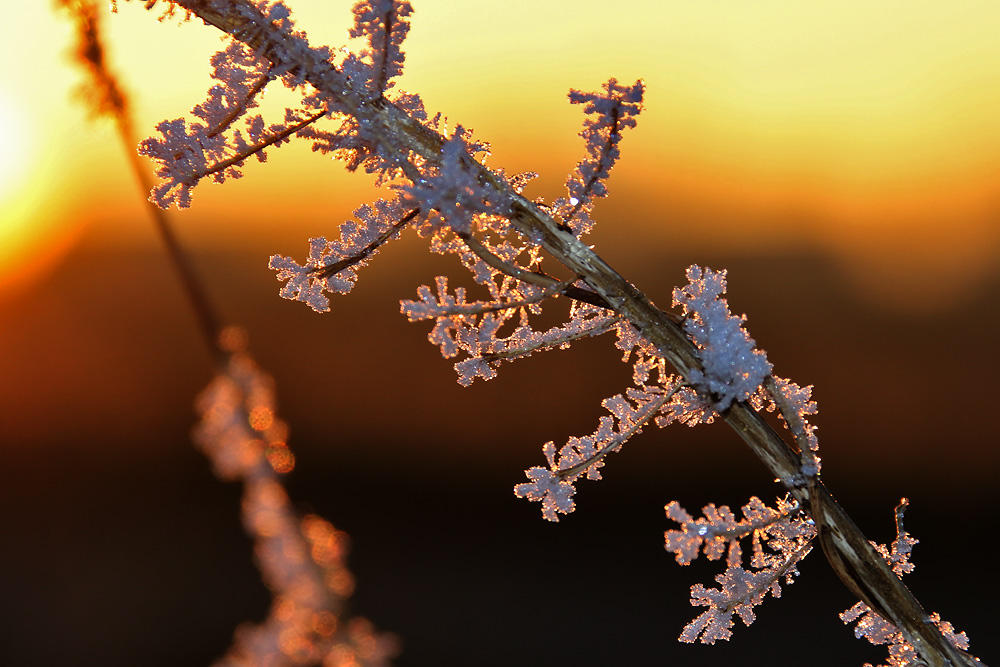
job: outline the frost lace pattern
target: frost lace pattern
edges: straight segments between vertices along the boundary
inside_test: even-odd
[[[666,515],[681,527],[665,533],[665,546],[684,565],[703,552],[709,559],[727,558],[717,588],[693,587],[691,603],[706,609],[683,630],[680,640],[710,643],[731,637],[734,615],[749,625],[765,596],[778,597],[818,541],[839,576],[894,629],[862,634],[893,641],[902,664],[975,665],[950,627],[933,621],[899,579],[892,553],[874,548],[837,504],[821,480],[811,387],[773,376],[771,363],[745,328],[746,316],[732,314],[725,298],[727,273],[691,265],[684,285],[672,290],[672,313],[663,310],[611,268],[581,239],[592,229],[594,200],[604,197],[627,130],[635,128],[644,103],[645,85],[609,79],[597,92],[570,91],[569,101],[583,110],[583,158],[566,179],[566,194],[552,202],[530,201],[521,192],[535,173],[511,174],[484,165],[490,146],[459,123],[450,132],[441,114],[429,116],[420,97],[396,86],[406,60],[402,48],[413,10],[409,1],[365,0],[356,4],[350,35],[363,43],[356,52],[311,45],[282,2],[239,0],[179,0],[172,4],[229,34],[229,44],[212,60],[215,83],[191,120],[164,121],[139,150],[158,162],[161,181],[150,195],[157,205],[187,207],[200,181],[237,178],[245,161],[297,139],[311,142],[315,151],[340,157],[351,170],[362,168],[392,195],[356,210],[335,239],[312,238],[304,262],[276,254],[270,261],[284,296],[324,313],[331,308],[329,295],[350,292],[361,269],[390,241],[411,229],[436,253],[452,256],[472,274],[468,285],[441,275],[400,306],[409,320],[431,322],[430,342],[454,363],[460,385],[496,378],[502,365],[542,350],[564,349],[580,338],[610,335],[632,370],[632,384],[602,402],[605,413],[593,433],[542,446],[545,465],[530,467],[514,491],[518,497],[539,503],[543,518],[554,522],[578,508],[578,481],[601,479],[607,459],[647,427],[724,421],[738,431],[785,489],[772,507],[751,497],[738,520],[727,507],[706,506],[697,520],[672,501]],[[301,104],[270,124],[251,112],[262,89],[276,80],[301,94]],[[785,436],[763,419],[766,412],[776,412]]]

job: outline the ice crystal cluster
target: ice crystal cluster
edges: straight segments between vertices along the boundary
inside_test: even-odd
[[[699,641],[710,644],[731,638],[734,613],[748,626],[756,619],[753,607],[761,603],[766,596],[780,597],[782,579],[789,585],[798,574],[797,565],[811,550],[816,528],[812,520],[800,512],[797,503],[788,499],[779,499],[775,510],[754,496],[742,509],[743,519],[738,521],[728,506],[709,505],[703,508],[703,517],[695,519],[675,501],[665,507],[668,517],[681,525],[680,529],[665,532],[665,548],[675,554],[678,563],[685,565],[697,558],[701,550],[710,561],[726,556],[727,570],[715,578],[720,585],[719,589],[707,589],[699,583],[691,588],[691,605],[709,607],[684,628],[679,638],[685,642]],[[752,546],[749,570],[743,568],[743,548],[741,542],[745,537],[750,539]]]
[[[685,318],[684,329],[702,352],[701,357],[703,368],[692,372],[689,381],[703,393],[711,397],[716,408],[720,411],[727,409],[734,401],[744,401],[757,391],[765,377],[769,376],[772,368],[763,351],[755,349],[755,343],[742,327],[745,316],[736,317],[730,313],[725,299],[719,299],[726,292],[726,271],[714,272],[709,269],[703,270],[696,265],[687,269],[688,286],[674,289],[673,305],[682,307]]]
[[[580,338],[609,335],[632,368],[633,385],[603,401],[604,414],[593,433],[542,446],[545,464],[526,469],[527,481],[514,486],[516,496],[539,503],[544,518],[553,522],[576,509],[578,481],[601,479],[606,459],[646,427],[730,421],[756,442],[779,440],[789,453],[762,455],[791,496],[778,499],[774,509],[751,497],[740,520],[726,507],[707,506],[697,520],[672,501],[666,515],[681,526],[665,533],[665,547],[684,565],[703,552],[710,559],[727,560],[717,588],[693,587],[691,604],[707,608],[682,631],[681,640],[710,643],[730,637],[734,614],[747,625],[755,619],[754,607],[792,581],[818,535],[854,536],[857,527],[830,531],[823,522],[843,520],[822,492],[812,390],[772,375],[772,366],[725,301],[727,272],[691,266],[685,284],[672,290],[674,312],[664,312],[604,263],[581,238],[593,228],[594,201],[608,194],[608,179],[618,159],[625,130],[633,128],[643,107],[644,83],[622,84],[612,78],[597,92],[570,91],[568,100],[582,108],[584,156],[566,180],[566,194],[551,202],[527,200],[521,193],[534,173],[510,174],[484,165],[489,146],[460,124],[449,132],[441,114],[429,117],[420,98],[396,86],[404,64],[403,44],[413,7],[405,0],[363,0],[356,5],[350,35],[363,43],[356,51],[311,46],[281,2],[238,0],[177,0],[177,4],[227,32],[232,40],[213,60],[215,84],[194,112],[197,120],[165,120],[139,150],[157,161],[162,182],[150,196],[157,205],[187,207],[200,180],[239,177],[244,162],[294,138],[312,142],[313,150],[342,159],[350,170],[362,168],[392,193],[375,204],[360,207],[334,240],[311,238],[305,263],[277,254],[270,259],[285,298],[302,301],[318,312],[331,309],[328,295],[350,292],[360,269],[387,243],[411,227],[435,253],[451,255],[472,274],[467,286],[440,275],[432,286],[418,286],[415,299],[401,301],[401,312],[411,320],[432,322],[429,340],[454,364],[461,385],[495,378],[502,364],[545,350],[564,349]],[[250,113],[265,86],[277,79],[302,96],[302,103],[274,124]],[[795,445],[765,434],[761,413],[776,412]],[[892,560],[893,555],[827,542],[852,557]],[[230,448],[219,464],[223,470],[239,469],[242,450]],[[915,623],[899,641],[925,636],[926,627]],[[861,633],[888,640],[887,629]]]

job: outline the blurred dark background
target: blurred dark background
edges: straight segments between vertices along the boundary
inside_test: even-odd
[[[350,566],[358,579],[353,609],[402,639],[401,664],[764,664],[856,665],[885,659],[885,651],[857,640],[836,616],[855,602],[816,551],[802,563],[800,581],[760,607],[753,627],[736,626],[733,640],[713,647],[677,644],[676,635],[701,610],[688,606],[688,587],[722,573],[718,562],[680,568],[662,548],[663,505],[675,498],[694,513],[709,502],[739,507],[753,494],[771,502],[779,489],[746,447],[724,424],[647,430],[608,460],[604,481],[579,484],[578,510],[555,525],[542,521],[538,506],[515,498],[511,490],[529,466],[542,464],[541,443],[591,432],[601,414],[600,400],[629,386],[630,372],[608,339],[589,340],[501,368],[500,378],[462,390],[451,367],[425,339],[427,324],[407,324],[396,304],[442,270],[461,275],[447,259],[429,257],[409,236],[377,257],[352,295],[333,300],[333,312],[322,316],[278,297],[265,252],[198,252],[195,257],[226,317],[247,327],[252,354],[276,380],[281,415],[290,424],[298,465],[286,479],[292,499],[301,510],[320,513],[353,538]],[[223,653],[237,624],[263,619],[270,599],[252,563],[251,544],[239,525],[239,485],[217,481],[190,441],[194,397],[212,376],[207,354],[162,253],[102,248],[84,241],[29,293],[8,295],[0,305],[0,447],[5,467],[0,492],[0,663],[14,665],[207,665]],[[894,537],[892,509],[903,495],[912,501],[905,526],[919,540],[908,584],[926,606],[969,633],[974,653],[988,664],[998,659],[991,636],[998,585],[988,573],[993,487],[998,458],[991,416],[998,397],[997,284],[983,285],[970,306],[916,314],[879,308],[846,287],[842,275],[821,257],[791,254],[755,257],[672,253],[631,261],[613,245],[607,256],[662,304],[689,262],[729,268],[731,309],[749,314],[748,328],[782,375],[816,387],[825,482],[872,539],[886,543]]]

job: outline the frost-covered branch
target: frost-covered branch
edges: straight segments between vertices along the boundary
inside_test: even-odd
[[[762,531],[779,522],[786,521],[802,509],[793,501],[779,500],[777,509],[768,508],[758,497],[751,497],[750,502],[742,508],[745,519],[738,521],[726,505],[717,508],[713,503],[703,508],[703,517],[695,519],[674,500],[665,507],[667,517],[681,525],[681,530],[672,530],[665,533],[665,549],[674,553],[678,563],[685,565],[693,561],[701,549],[709,560],[716,560],[720,558],[726,546],[747,536],[756,535],[755,540]],[[755,553],[759,548],[759,542],[755,541]]]
[[[624,396],[620,394],[605,400],[602,404],[612,415],[601,417],[598,428],[593,434],[582,437],[572,437],[557,453],[554,443],[550,441],[542,448],[548,463],[548,469],[537,466],[525,471],[529,481],[516,486],[514,490],[516,496],[541,503],[543,517],[551,521],[558,521],[558,514],[568,514],[576,508],[572,497],[576,492],[574,483],[584,475],[591,480],[601,480],[600,468],[604,465],[603,459],[610,453],[616,451],[662,410],[665,405],[675,397],[681,386],[675,382],[669,390],[662,388],[630,388]]]
[[[887,664],[879,667],[922,667],[923,663],[919,656],[919,652],[897,627],[885,619],[883,615],[876,613],[864,602],[859,602],[839,615],[844,624],[856,622],[854,633],[857,638],[864,638],[874,645],[888,645],[889,658]],[[897,575],[901,576],[913,571],[914,566],[909,560],[912,548],[918,542],[903,528],[903,517],[909,501],[904,497],[895,509],[896,539],[888,546],[875,544],[876,548]],[[956,631],[952,624],[942,620],[939,614],[933,613],[925,620],[928,624],[936,627],[947,640],[959,650],[966,651],[970,645],[966,633]]]
[[[234,144],[230,146],[218,127],[212,128],[199,124],[188,125],[183,119],[161,122],[156,126],[162,138],[149,138],[140,143],[138,154],[160,161],[163,166],[156,173],[167,180],[152,191],[151,198],[156,204],[164,208],[175,202],[181,209],[190,206],[191,190],[204,178],[210,175],[217,184],[228,178],[240,178],[243,174],[237,169],[253,156],[262,162],[266,161],[265,149],[286,143],[289,137],[327,114],[323,109],[296,120],[294,113],[289,113],[284,124],[272,124],[266,132],[262,116],[257,116],[247,121],[247,134],[252,143],[248,143],[237,129],[234,135]]]
[[[630,86],[621,85],[613,78],[606,82],[602,93],[588,93],[573,89],[568,96],[572,104],[585,104],[586,121],[584,129],[580,134],[586,141],[589,158],[578,165],[576,171],[567,180],[568,198],[556,200],[555,206],[564,225],[578,236],[590,231],[594,223],[590,216],[594,199],[607,195],[606,181],[620,154],[619,145],[623,130],[636,125],[635,117],[641,112],[644,87],[642,80]]]
[[[402,73],[404,58],[401,46],[409,30],[409,23],[406,19],[412,12],[412,8],[408,2],[399,3],[392,0],[376,0],[370,3],[359,3],[354,6],[355,24],[349,33],[351,37],[363,37],[368,40],[369,50],[362,55],[371,59],[371,65],[376,74],[368,77],[372,85],[372,89],[381,97],[391,84],[390,80]]]
[[[371,256],[386,242],[396,235],[419,214],[419,209],[414,209],[405,215],[397,222],[381,233],[373,240],[350,256],[343,258],[319,268],[313,269],[316,277],[325,279],[335,275],[366,260]]]
[[[271,256],[269,267],[277,272],[278,279],[286,281],[280,293],[284,297],[304,302],[318,312],[329,311],[329,301],[324,292],[345,294],[351,291],[357,279],[357,270],[366,265],[385,243],[398,237],[401,231],[414,220],[419,211],[407,210],[405,205],[399,197],[392,200],[379,200],[371,205],[363,205],[354,210],[354,219],[344,222],[340,227],[340,240],[328,241],[324,236],[309,239],[310,249],[305,265],[301,265],[292,258],[279,255]]]
[[[703,643],[712,644],[721,639],[726,641],[732,635],[733,613],[737,614],[747,627],[757,619],[752,607],[762,603],[768,592],[774,597],[781,597],[780,579],[785,578],[787,583],[792,583],[797,563],[809,553],[811,546],[807,543],[800,546],[775,568],[754,572],[748,571],[737,565],[727,568],[726,572],[715,577],[720,585],[720,589],[707,589],[699,583],[693,586],[691,592],[691,605],[710,607],[686,626],[679,637],[680,641],[689,643],[699,640]]]
[[[224,171],[235,165],[239,165],[249,158],[259,154],[266,148],[286,141],[289,136],[297,132],[306,126],[320,119],[326,114],[323,110],[307,116],[300,120],[280,129],[272,127],[272,133],[268,135],[258,131],[253,133],[261,138],[257,143],[248,146],[244,149],[230,157],[213,164],[206,166],[204,170],[194,172],[188,177],[194,181],[215,173]]]
[[[559,294],[573,281],[564,281],[555,283],[524,298],[504,301],[484,301],[468,303],[464,299],[464,289],[460,288],[461,297],[457,291],[455,298],[440,292],[436,298],[425,285],[417,290],[421,301],[401,301],[401,311],[410,322],[459,315],[477,315],[506,310],[511,310],[540,303],[544,300]]]
[[[475,314],[449,313],[437,317],[430,338],[448,359],[464,351],[468,356],[456,364],[461,384],[496,376],[496,362],[513,350],[527,350],[545,333],[532,328],[542,303],[526,303],[539,287],[537,275],[576,277],[577,282],[561,293],[577,299],[566,323],[548,331],[567,342],[582,331],[604,332],[606,322],[615,321],[619,349],[635,357],[633,373],[637,386],[605,402],[610,412],[594,435],[568,442],[557,459],[554,444],[545,446],[550,467],[529,469],[529,483],[519,485],[519,495],[541,501],[547,519],[573,509],[573,485],[558,474],[586,460],[586,475],[596,475],[604,457],[651,418],[661,425],[674,421],[692,424],[720,419],[734,428],[810,517],[828,559],[851,590],[885,614],[928,664],[936,666],[975,664],[947,639],[822,483],[812,428],[804,418],[815,411],[807,392],[790,383],[768,382],[772,368],[743,327],[744,318],[731,315],[724,299],[725,274],[691,267],[688,286],[674,292],[674,305],[683,308],[684,318],[666,313],[600,258],[579,236],[590,229],[589,202],[605,193],[605,182],[618,155],[621,130],[633,126],[641,105],[643,83],[622,87],[613,79],[598,93],[571,93],[571,101],[585,104],[585,138],[589,157],[568,180],[569,198],[549,206],[526,199],[519,191],[525,181],[488,168],[476,157],[487,149],[460,126],[449,135],[436,118],[429,121],[418,96],[388,89],[388,81],[403,64],[399,45],[408,27],[409,2],[359,2],[353,35],[367,37],[370,48],[344,57],[328,47],[314,47],[294,25],[284,4],[243,0],[178,0],[175,4],[229,34],[289,88],[312,87],[306,102],[342,122],[335,134],[311,130],[319,150],[336,150],[351,168],[361,167],[398,190],[401,208],[422,210],[414,225],[435,251],[455,254],[495,302],[524,302],[513,334],[504,338],[498,334],[514,314],[508,310]],[[272,259],[286,297],[303,300],[319,311],[330,307],[322,291],[347,292],[350,287],[321,272],[325,266],[355,255],[401,216],[396,215],[359,235],[369,240],[359,245],[343,238],[339,243],[353,250],[334,252],[326,239],[312,239],[306,266],[278,255]],[[722,592],[733,599],[759,598],[770,575],[752,580],[732,573],[724,586],[744,587],[744,593]],[[761,413],[772,402],[791,431],[791,443],[769,425]],[[558,271],[540,271],[543,255],[561,265]],[[186,205],[190,195],[184,190],[176,203]],[[445,295],[447,283],[438,279],[439,295]],[[198,157],[197,149],[189,141],[185,150]]]
[[[755,619],[754,606],[761,603],[768,593],[775,597],[781,596],[780,580],[790,585],[798,573],[797,564],[812,550],[812,542],[817,533],[815,525],[794,501],[779,498],[776,509],[769,508],[755,496],[742,509],[745,518],[738,522],[728,506],[709,505],[703,508],[704,517],[695,519],[674,500],[665,507],[667,517],[681,524],[681,529],[665,532],[665,548],[675,554],[678,563],[686,565],[693,561],[701,549],[709,560],[717,560],[727,553],[727,569],[715,579],[720,585],[720,589],[710,590],[699,584],[691,588],[691,605],[710,607],[685,627],[679,639],[685,642],[699,641],[710,644],[730,637],[735,612],[748,627]],[[749,570],[743,568],[741,540],[752,535],[752,556]]]
[[[520,347],[508,347],[503,350],[484,354],[483,358],[487,361],[506,359],[523,358],[536,351],[552,349],[564,349],[571,343],[582,338],[600,336],[613,330],[619,320],[615,318],[602,318],[596,317],[572,330],[558,328],[527,339]]]
[[[596,468],[610,452],[618,450],[623,443],[639,432],[644,425],[668,402],[681,387],[677,385],[668,392],[644,404],[635,416],[631,415],[625,420],[621,420],[626,426],[600,448],[568,467],[563,467],[565,462],[560,460],[560,466],[555,475],[561,479],[574,479],[587,470]],[[614,409],[620,403],[631,412],[631,406],[621,401],[614,403],[605,400],[604,405],[610,409]],[[635,397],[630,394],[630,398]]]

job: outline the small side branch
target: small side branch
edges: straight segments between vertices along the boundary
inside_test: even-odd
[[[621,318],[614,317],[609,319],[595,319],[592,325],[552,338],[543,338],[522,347],[508,348],[498,352],[486,352],[481,355],[483,360],[487,362],[524,357],[537,351],[558,348],[566,344],[579,339],[598,336],[613,330]]]
[[[366,259],[387,241],[419,215],[420,209],[413,209],[404,216],[396,223],[357,253],[328,265],[314,268],[310,270],[318,278],[326,278],[334,275]]]
[[[571,211],[563,217],[563,223],[566,224],[577,216],[584,207],[588,206],[593,198],[595,184],[601,181],[602,177],[606,177],[610,167],[603,170],[593,170],[588,177]],[[606,161],[613,163],[614,159],[610,157],[612,149],[616,147],[621,137],[619,125],[619,119],[621,111],[620,105],[616,105],[610,110],[611,125],[607,138],[600,150],[600,158],[598,163],[602,164]]]
[[[206,176],[223,171],[244,161],[263,150],[275,144],[283,141],[296,132],[325,116],[327,112],[322,110],[308,116],[304,119],[287,127],[264,140],[228,158],[190,175],[188,180],[197,181]]]
[[[784,520],[800,510],[798,503],[793,501],[791,506],[768,517],[757,520],[739,524],[727,530],[717,531],[712,531],[712,535],[727,541],[741,539],[751,534],[755,531],[762,530],[774,524]]]
[[[393,31],[393,26],[395,22],[395,3],[391,2],[382,19],[385,31],[385,35],[382,46],[381,58],[378,64],[379,68],[378,78],[375,84],[375,89],[380,97],[384,95],[390,76],[388,69],[391,61],[391,52],[394,40]]]
[[[673,397],[686,384],[680,383],[660,397],[646,403],[635,417],[634,421],[593,455],[568,468],[554,471],[555,476],[562,480],[573,478],[602,460],[610,453],[614,451],[627,441],[647,424],[652,419],[662,406],[669,402]]]
[[[488,265],[500,272],[532,285],[549,288],[562,283],[555,278],[542,273],[529,271],[503,260],[488,249],[483,243],[467,232],[456,232],[469,249]],[[597,293],[574,286],[575,279],[561,289],[561,294],[570,298],[604,308],[614,310],[611,304]]]
[[[217,136],[225,131],[246,112],[249,104],[266,86],[269,82],[271,78],[269,72],[258,78],[254,85],[250,88],[240,104],[235,105],[225,117],[221,119],[217,125],[206,134],[207,138]]]
[[[543,289],[534,295],[519,299],[510,299],[506,301],[494,301],[448,304],[444,303],[438,304],[426,299],[420,302],[403,302],[402,309],[410,321],[417,321],[434,319],[443,317],[468,316],[511,310],[535,304],[554,296],[558,296],[569,283],[562,282]]]

